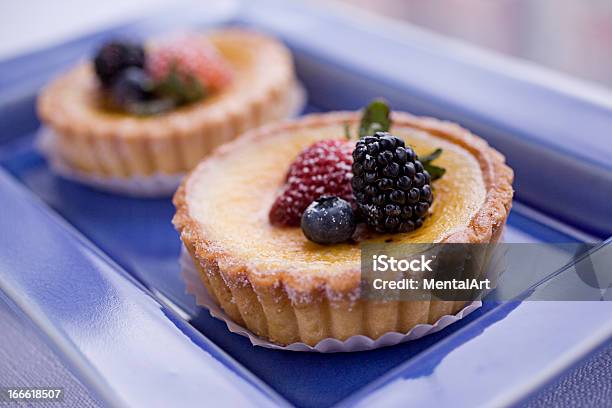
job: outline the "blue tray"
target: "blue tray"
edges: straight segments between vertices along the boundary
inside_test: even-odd
[[[0,218],[0,294],[32,320],[63,360],[100,400],[111,405],[150,406],[195,406],[205,402],[257,405],[289,404],[310,407],[381,402],[420,406],[426,404],[446,406],[517,402],[605,342],[612,333],[612,305],[607,302],[485,302],[484,307],[439,333],[403,345],[362,353],[324,355],[283,352],[252,347],[247,339],[228,332],[224,324],[196,307],[179,278],[177,260],[180,242],[169,221],[174,213],[170,200],[141,200],[106,194],[55,177],[31,145],[39,124],[34,112],[35,94],[48,78],[88,53],[105,38],[115,34],[146,36],[177,27],[227,24],[255,26],[282,37],[295,52],[298,74],[310,93],[308,111],[359,107],[372,96],[385,95],[396,108],[453,119],[469,125],[507,154],[517,173],[517,200],[508,222],[506,240],[514,242],[592,242],[605,237],[612,231],[609,203],[602,198],[610,190],[609,169],[601,150],[583,149],[590,164],[586,167],[563,147],[573,136],[549,143],[540,118],[527,117],[521,109],[506,111],[464,85],[468,82],[521,102],[543,103],[556,114],[581,112],[581,117],[595,119],[597,126],[612,125],[610,111],[568,91],[563,94],[501,71],[481,57],[477,66],[431,39],[389,25],[393,37],[366,29],[371,26],[305,5],[268,1],[226,7],[211,1],[205,13],[187,10],[163,14],[0,64],[0,194],[3,214]],[[538,178],[562,164],[559,175],[598,182],[602,188],[581,201],[589,210],[572,215],[577,205],[549,185],[538,195],[533,192],[544,183]],[[419,61],[423,71],[450,81],[437,70],[441,64],[454,73],[445,94],[421,72],[409,72],[399,63],[371,64],[379,55],[404,55],[407,61]],[[568,289],[567,272],[534,271],[543,281],[540,286]],[[609,244],[595,249],[609,254]],[[534,154],[539,163],[534,173]],[[508,350],[522,351],[509,356]]]

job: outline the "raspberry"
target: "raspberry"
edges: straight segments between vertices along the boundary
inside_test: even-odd
[[[323,140],[315,143],[301,152],[289,168],[286,178],[286,182],[282,190],[269,211],[269,219],[272,224],[280,226],[296,226],[300,225],[301,216],[307,207],[321,196],[337,196],[353,204],[354,200],[351,185],[352,143],[341,140]]]
[[[149,53],[147,64],[147,69],[152,77],[157,82],[162,82],[175,72],[185,83],[189,83],[194,79],[198,81],[208,90],[218,90],[224,87],[231,81],[232,73],[231,68],[214,46],[198,37],[186,37],[160,45]]]
[[[352,166],[353,177],[352,183],[359,214],[366,222],[370,228],[383,233],[409,232],[421,226],[433,201],[430,175],[411,147],[405,147],[404,141],[385,132],[377,132],[372,136],[365,136],[357,142],[353,154],[354,162]]]

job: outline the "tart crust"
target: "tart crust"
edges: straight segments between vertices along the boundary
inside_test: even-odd
[[[175,174],[190,170],[215,147],[233,139],[245,130],[286,117],[289,113],[295,94],[296,84],[292,58],[288,49],[275,39],[262,34],[240,29],[226,29],[208,33],[205,38],[213,43],[234,69],[234,79],[228,87],[199,102],[159,115],[143,117],[108,112],[99,108],[97,83],[91,64],[85,62],[57,78],[43,90],[38,100],[38,113],[43,122],[53,130],[56,136],[55,150],[66,164],[78,170],[97,175],[117,177],[148,176],[156,173]]]
[[[199,164],[183,182],[174,197],[176,212],[173,222],[208,291],[230,317],[259,336],[281,345],[303,342],[311,346],[328,337],[344,340],[354,335],[365,335],[375,339],[387,332],[394,331],[405,333],[417,324],[434,323],[443,315],[456,313],[466,305],[465,301],[378,301],[360,298],[360,267],[320,271],[313,277],[291,265],[271,271],[259,268],[248,259],[244,259],[210,237],[207,231],[215,220],[195,219],[189,193],[199,174],[220,165],[224,158],[242,144],[251,144],[281,133],[290,135],[307,129],[347,123],[352,126],[358,124],[360,112],[339,112],[311,115],[297,121],[289,121],[251,131],[235,141],[217,149],[213,155]],[[480,168],[485,189],[482,204],[462,228],[455,228],[439,238],[436,242],[463,243],[494,243],[499,241],[511,207],[513,171],[505,164],[504,157],[481,139],[455,124],[430,118],[415,117],[406,113],[393,113],[393,125],[412,128],[445,140],[459,146],[475,158]]]

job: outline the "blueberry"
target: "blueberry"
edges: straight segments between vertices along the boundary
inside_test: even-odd
[[[94,59],[94,68],[97,76],[104,87],[109,88],[124,70],[130,67],[144,68],[145,64],[145,52],[143,46],[137,43],[119,40],[106,42],[98,51]]]
[[[121,73],[111,88],[111,98],[114,105],[121,108],[125,108],[129,110],[130,105],[149,100],[153,97],[153,90],[154,86],[152,80],[141,68],[131,67]]]
[[[304,234],[311,241],[321,244],[333,244],[343,242],[351,238],[355,230],[356,226],[355,219],[351,205],[347,201],[335,196],[323,196],[311,203],[303,213],[301,221],[301,227]]]

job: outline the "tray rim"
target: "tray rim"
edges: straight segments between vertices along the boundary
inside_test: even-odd
[[[142,306],[142,300],[152,301],[162,310],[169,320],[179,319],[192,339],[196,339],[207,348],[199,346],[199,352],[215,354],[218,362],[231,371],[242,377],[258,391],[264,399],[269,399],[280,405],[289,406],[289,402],[268,384],[263,381],[241,363],[185,320],[177,307],[165,304],[150,291],[60,215],[53,210],[32,191],[18,181],[4,169],[0,167],[0,189],[12,189],[15,193],[12,199],[25,202],[24,207],[29,206],[43,214],[47,222],[71,237],[76,246],[83,246],[101,264],[108,270],[98,274],[116,277],[119,281],[119,285],[133,288],[137,292]],[[100,374],[85,358],[74,337],[58,326],[53,325],[53,319],[49,318],[46,313],[35,305],[31,305],[21,291],[17,290],[22,282],[0,280],[0,296],[11,305],[19,309],[42,337],[49,340],[48,344],[57,352],[59,357],[79,380],[85,379],[84,383],[94,394],[112,402],[111,406],[124,406],[125,402]],[[98,269],[93,263],[88,273]]]

